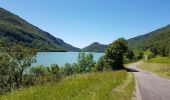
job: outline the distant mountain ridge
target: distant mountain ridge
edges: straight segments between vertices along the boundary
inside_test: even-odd
[[[33,47],[33,46],[37,48],[39,52],[40,51],[80,51],[80,49],[72,46],[72,45],[65,43],[62,39],[58,38],[57,38],[53,36],[49,33],[44,31],[33,25],[16,15],[2,8],[0,8],[0,39],[1,41],[4,40],[12,43],[13,42],[20,44],[22,44],[28,47]]]
[[[160,46],[164,46],[168,48],[170,48],[170,25],[168,25],[164,27],[156,30],[152,32],[139,36],[132,38],[127,40],[130,48],[143,50],[148,49],[154,45]]]
[[[88,46],[83,48],[81,51],[86,52],[104,52],[107,47],[107,45],[101,44],[97,42],[95,42],[93,43]]]

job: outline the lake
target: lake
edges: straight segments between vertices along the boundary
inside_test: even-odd
[[[68,63],[72,64],[77,62],[77,57],[79,52],[38,52],[37,55],[37,62],[32,65],[32,66],[43,65],[48,66],[54,64],[59,64],[57,65],[62,66],[66,63]],[[92,53],[94,57],[95,62],[96,61],[105,53]]]

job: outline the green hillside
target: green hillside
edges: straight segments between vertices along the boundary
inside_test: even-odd
[[[53,36],[49,33],[42,30],[35,26],[24,20],[18,16],[2,8],[0,8],[0,42],[13,43],[17,43],[22,44],[28,47],[35,47],[40,51],[79,51],[79,49],[74,47],[73,46],[66,43],[61,39],[57,38]]]
[[[100,44],[100,43],[95,42],[90,45],[82,49],[83,52],[104,52],[107,47],[107,45]]]
[[[138,36],[134,38],[132,38],[128,40],[129,46],[131,48],[135,49],[139,49],[144,50],[149,49],[154,46],[159,47],[163,47],[170,48],[170,25],[164,27],[149,33],[139,36]]]

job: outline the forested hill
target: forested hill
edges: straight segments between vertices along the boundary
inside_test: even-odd
[[[107,45],[104,45],[97,42],[95,42],[90,45],[82,49],[83,52],[104,52],[107,47]]]
[[[146,49],[150,49],[151,47],[162,48],[170,48],[170,25],[166,26],[162,28],[156,30],[152,32],[139,36],[138,36],[134,38],[132,38],[128,40],[129,46],[130,48],[137,49],[145,50]]]
[[[42,30],[35,26],[24,20],[18,16],[2,8],[0,8],[0,43],[3,43],[3,41],[10,43],[14,43],[14,42],[18,44],[22,44],[28,47],[35,47],[40,51],[79,51],[81,50],[77,48],[72,46],[72,45],[66,43],[61,39],[57,38],[53,36],[49,33]]]

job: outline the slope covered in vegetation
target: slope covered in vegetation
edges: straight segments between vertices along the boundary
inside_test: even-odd
[[[135,49],[139,49],[144,50],[149,49],[154,47],[155,48],[160,48],[158,49],[166,48],[170,48],[170,25],[164,27],[149,33],[139,36],[132,38],[128,40],[129,46],[131,48]]]
[[[79,49],[74,47],[73,46],[66,43],[61,39],[57,38],[53,36],[49,33],[44,31],[33,25],[24,20],[18,16],[2,8],[0,8],[0,42],[13,43],[22,44],[28,47],[35,47],[40,51],[79,51]]]
[[[95,42],[86,47],[81,50],[84,52],[104,52],[106,50],[107,46],[108,45],[104,45],[97,42]]]

